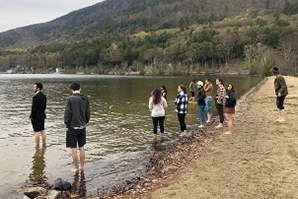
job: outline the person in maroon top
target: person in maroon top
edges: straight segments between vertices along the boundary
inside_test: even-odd
[[[234,87],[232,84],[228,84],[227,90],[226,90],[227,95],[225,97],[226,101],[225,102],[225,108],[224,110],[226,118],[228,122],[228,131],[224,133],[227,134],[232,134],[233,120],[233,114],[235,114],[236,99]]]

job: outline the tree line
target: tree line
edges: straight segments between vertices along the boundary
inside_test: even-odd
[[[180,28],[168,30],[162,30],[153,32],[141,32],[133,35],[111,34],[103,34],[91,39],[70,43],[63,43],[63,42],[40,45],[27,50],[4,50],[0,51],[0,66],[3,71],[18,66],[32,69],[35,71],[40,68],[46,69],[61,68],[73,70],[88,68],[103,68],[108,69],[117,68],[138,68],[134,70],[143,71],[145,66],[150,66],[161,70],[161,72],[172,66],[179,66],[194,67],[200,70],[215,70],[222,67],[227,67],[231,61],[237,59],[242,61],[251,74],[264,74],[263,67],[269,67],[275,64],[274,59],[274,54],[270,55],[266,61],[264,61],[264,52],[270,50],[279,53],[284,60],[291,65],[286,65],[288,73],[293,73],[296,66],[297,39],[297,23],[295,27],[286,20],[279,16],[275,16],[274,22],[269,22],[261,17],[255,20],[249,19],[240,23],[230,22],[205,25],[199,28],[195,27]]]

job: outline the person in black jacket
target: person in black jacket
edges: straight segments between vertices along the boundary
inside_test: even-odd
[[[67,98],[66,103],[64,115],[64,122],[66,126],[67,130],[66,135],[66,147],[71,148],[72,156],[75,167],[77,173],[84,170],[85,154],[84,150],[84,146],[86,143],[86,126],[90,119],[90,109],[89,98],[85,95],[81,93],[81,88],[79,84],[73,83],[70,87],[72,94],[71,96]],[[77,147],[79,148],[80,160],[79,160],[77,152]],[[79,164],[80,161],[80,166]]]
[[[206,104],[205,103],[205,99],[206,95],[203,87],[203,83],[202,81],[198,81],[196,84],[198,89],[197,100],[198,110],[198,114],[200,121],[200,126],[199,124],[198,128],[203,128],[205,127],[206,123],[204,112]]]
[[[32,102],[31,113],[29,117],[31,120],[32,126],[34,131],[34,135],[36,146],[37,147],[39,147],[40,139],[40,134],[42,138],[43,147],[44,146],[46,145],[46,141],[45,122],[46,116],[45,112],[47,104],[47,99],[45,95],[41,92],[44,86],[40,83],[35,83],[32,88],[35,94],[33,97]]]
[[[234,87],[232,84],[228,84],[227,89],[227,95],[225,97],[226,101],[225,102],[225,115],[228,122],[228,131],[224,133],[226,134],[232,134],[233,118],[233,114],[235,113],[236,99]]]

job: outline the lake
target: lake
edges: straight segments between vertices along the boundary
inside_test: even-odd
[[[2,131],[0,135],[0,159],[1,163],[0,170],[0,198],[24,198],[16,193],[17,189],[24,186],[29,186],[43,182],[51,184],[59,177],[70,182],[75,186],[83,181],[85,191],[84,195],[93,195],[102,189],[113,186],[140,175],[145,171],[145,163],[155,150],[162,150],[162,148],[155,148],[152,144],[152,124],[148,105],[148,101],[151,91],[163,84],[168,88],[168,107],[166,112],[165,129],[165,136],[162,146],[166,147],[169,143],[177,141],[180,134],[179,125],[174,108],[174,102],[177,92],[177,85],[182,84],[188,86],[193,77],[161,76],[126,76],[90,75],[41,74],[0,74],[0,108],[1,112],[0,119],[0,124]],[[80,179],[71,172],[73,165],[70,150],[65,147],[65,126],[63,122],[64,107],[66,99],[70,94],[69,85],[74,82],[81,84],[82,92],[90,97],[91,119],[87,129],[86,160],[84,178]],[[44,92],[48,99],[46,126],[47,136],[47,148],[35,149],[33,136],[33,132],[29,118],[33,94],[32,86],[36,81],[44,84]],[[227,76],[222,78],[226,84],[233,83],[238,98],[261,81],[262,77],[238,76]],[[188,125],[198,124],[197,104],[192,103],[189,108],[189,112],[185,118]],[[195,76],[196,80],[204,81],[207,76]],[[216,76],[209,76],[215,88]],[[217,115],[214,106],[214,115]]]

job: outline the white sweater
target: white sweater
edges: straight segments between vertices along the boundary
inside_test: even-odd
[[[154,117],[161,117],[165,116],[165,108],[167,108],[167,102],[164,97],[162,97],[160,103],[157,104],[153,104],[153,100],[151,96],[149,99],[149,109],[151,112],[151,116]]]

